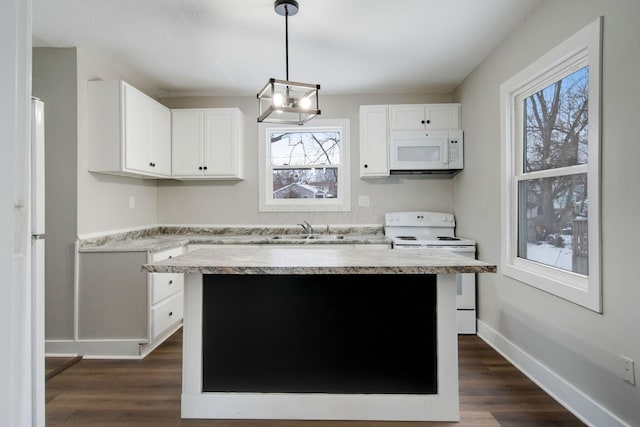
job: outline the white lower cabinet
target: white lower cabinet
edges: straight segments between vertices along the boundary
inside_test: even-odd
[[[183,306],[184,296],[183,292],[180,292],[154,305],[151,309],[151,339],[153,340],[160,336],[165,331],[183,318]]]
[[[148,273],[149,291],[149,334],[151,342],[155,340],[177,323],[182,321],[183,315],[184,274],[170,273]],[[184,246],[150,254],[148,257],[150,262],[160,261],[181,255],[187,252],[187,247]]]
[[[186,246],[151,253],[146,251],[116,252],[79,252],[77,315],[77,338],[75,344],[76,354],[92,357],[128,357],[135,358],[144,357],[181,326],[183,315],[184,275],[172,273],[146,273],[141,270],[141,266],[146,263],[166,259],[186,253]]]
[[[152,306],[162,301],[173,294],[183,291],[184,285],[184,274],[176,273],[150,273],[151,293],[151,302]]]

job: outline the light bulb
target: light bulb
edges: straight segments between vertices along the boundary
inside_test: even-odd
[[[308,98],[310,97],[304,97],[300,99],[299,104],[301,108],[305,109],[309,109],[311,105],[311,100]]]
[[[280,93],[276,93],[273,97],[273,105],[277,107],[281,107],[284,103],[284,98],[282,94]]]

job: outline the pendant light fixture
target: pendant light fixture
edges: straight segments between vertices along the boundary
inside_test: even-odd
[[[259,106],[259,115],[257,121],[261,122],[302,125],[314,117],[321,114],[318,104],[318,92],[320,88],[320,84],[312,84],[289,81],[288,28],[288,17],[295,15],[298,11],[298,3],[294,0],[275,0],[274,5],[275,13],[285,17],[285,41],[286,63],[286,80],[279,80],[271,77],[268,82],[257,95]]]

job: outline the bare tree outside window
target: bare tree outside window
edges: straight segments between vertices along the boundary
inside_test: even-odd
[[[272,173],[274,199],[307,199],[334,198],[338,196],[338,169],[340,165],[340,139],[341,133],[337,131],[321,131],[317,132],[305,130],[301,131],[274,132],[270,133],[270,158]]]
[[[598,17],[505,81],[500,86],[501,139],[502,143],[502,195],[501,254],[503,275],[596,312],[602,313],[601,237],[600,205],[601,181],[600,177],[602,64],[602,17]]]
[[[519,225],[518,256],[547,265],[582,274],[588,274],[587,209],[588,203],[587,174],[581,169],[572,167],[588,164],[588,95],[589,67],[583,67],[528,97],[524,100],[523,171],[523,177],[518,184]]]

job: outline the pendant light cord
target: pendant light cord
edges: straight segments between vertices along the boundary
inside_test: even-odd
[[[284,5],[285,13],[285,47],[286,53],[285,51],[286,67],[286,79],[288,82],[289,78],[289,68],[288,47],[288,15],[289,17],[288,5]]]

